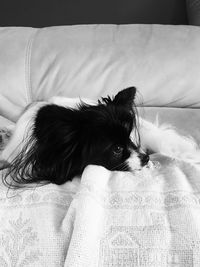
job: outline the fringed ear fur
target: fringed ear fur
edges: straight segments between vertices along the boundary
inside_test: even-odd
[[[20,186],[20,184],[37,183],[51,182],[57,184],[61,184],[73,178],[74,173],[73,166],[74,166],[73,161],[75,160],[74,155],[77,146],[78,134],[77,119],[75,121],[76,111],[55,105],[46,105],[39,110],[36,116],[35,121],[32,126],[32,135],[25,139],[23,148],[11,162],[4,180],[8,184],[11,179],[7,179],[9,175],[15,183]],[[13,187],[13,183],[8,185]]]

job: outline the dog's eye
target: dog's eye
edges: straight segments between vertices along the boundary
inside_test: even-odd
[[[123,147],[122,147],[118,145],[116,145],[113,149],[113,154],[116,156],[121,156],[121,155],[123,151]]]

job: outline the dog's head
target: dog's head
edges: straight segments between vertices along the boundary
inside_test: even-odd
[[[135,87],[131,87],[120,91],[114,98],[108,97],[99,100],[97,106],[80,105],[79,112],[77,120],[81,126],[79,134],[80,135],[77,139],[80,145],[79,148],[80,162],[79,166],[83,165],[83,168],[90,164],[100,165],[105,167],[110,170],[131,171],[139,169],[147,163],[149,159],[148,155],[141,152],[139,134],[137,124],[137,113],[134,102],[136,91]]]
[[[97,105],[88,105],[84,103],[80,103],[76,109],[71,109],[51,104],[42,107],[38,112],[35,119],[32,136],[27,145],[25,152],[21,154],[13,164],[14,175],[19,177],[19,175],[27,177],[26,181],[31,182],[36,182],[45,180],[57,184],[61,184],[82,173],[85,167],[90,164],[100,165],[110,170],[131,171],[139,169],[147,163],[149,159],[148,155],[140,151],[140,143],[139,134],[137,128],[137,114],[134,107],[134,102],[136,91],[135,87],[131,87],[121,91],[113,98],[108,97],[100,99]]]

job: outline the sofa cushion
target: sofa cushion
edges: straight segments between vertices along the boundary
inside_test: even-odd
[[[187,107],[196,108],[200,107],[200,96],[199,92],[200,84],[200,27],[190,26],[148,25],[83,25],[79,26],[62,26],[39,29],[27,28],[0,28],[0,46],[1,50],[0,71],[0,113],[15,121],[26,104],[35,101],[48,98],[54,95],[61,95],[71,97],[85,97],[94,99],[109,94],[115,94],[118,90],[133,85],[137,87],[139,92],[137,101],[138,105],[150,106]]]

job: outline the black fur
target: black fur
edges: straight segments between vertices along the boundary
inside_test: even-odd
[[[24,184],[38,182],[49,182],[57,184],[62,184],[76,176],[81,174],[86,166],[90,164],[100,165],[110,170],[115,170],[130,171],[129,167],[125,161],[129,157],[132,150],[138,150],[139,146],[139,138],[134,107],[134,100],[136,92],[136,88],[132,87],[121,91],[113,98],[109,97],[103,98],[95,106],[82,103],[75,109],[67,108],[51,104],[43,106],[38,112],[31,130],[32,132],[31,138],[26,140],[26,144],[21,152],[12,162],[6,176],[10,175],[12,179],[18,184]],[[134,144],[130,138],[130,132],[134,129],[138,136],[138,143]]]

